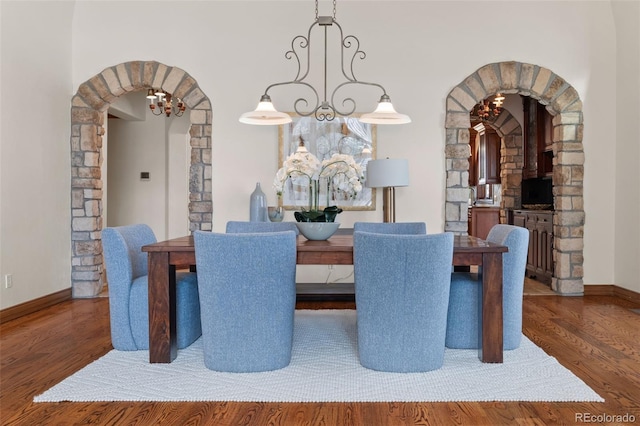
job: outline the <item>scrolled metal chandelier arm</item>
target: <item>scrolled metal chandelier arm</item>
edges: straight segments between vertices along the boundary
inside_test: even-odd
[[[360,41],[356,36],[350,35],[343,37],[342,27],[334,20],[334,24],[339,28],[341,40],[341,66],[343,75],[349,82],[341,83],[334,91],[334,95],[339,87],[349,83],[368,85],[379,87],[382,91],[384,96],[386,95],[386,91],[383,86],[377,83],[360,81],[355,77],[354,64],[356,59],[362,60],[366,59],[366,52],[360,49]],[[349,75],[345,69],[345,63],[346,49],[351,49],[354,42],[355,44],[355,50],[349,61]]]
[[[289,81],[274,83],[268,86],[265,91],[263,97],[268,96],[269,91],[274,87],[299,84],[308,88],[312,91],[316,101],[311,103],[309,99],[302,97],[297,99],[294,103],[294,111],[301,116],[310,116],[317,113],[321,106],[320,97],[317,90],[310,84],[303,80],[308,76],[311,64],[310,54],[311,38],[311,33],[314,27],[318,25],[320,18],[316,18],[309,28],[306,37],[303,35],[299,35],[293,38],[291,44],[291,49],[285,53],[285,58],[289,60],[294,60],[298,66],[295,78]],[[300,58],[301,53],[306,52],[306,68],[303,73],[302,66],[303,62]],[[299,108],[302,103],[306,106],[313,105],[313,109],[309,111],[304,111]],[[298,51],[300,48],[300,54]]]
[[[343,75],[347,81],[340,83],[333,91],[331,97],[331,105],[339,115],[346,116],[353,114],[357,108],[355,100],[350,97],[344,98],[342,102],[343,107],[347,102],[351,104],[352,108],[347,110],[340,110],[336,108],[335,98],[338,91],[343,87],[350,85],[367,85],[377,87],[382,91],[382,97],[388,98],[385,88],[378,83],[361,81],[356,78],[354,68],[355,59],[366,60],[366,52],[360,49],[360,41],[355,35],[349,35],[344,38],[342,28],[334,18],[333,22],[339,30],[341,42],[341,70]],[[354,51],[348,62],[348,73],[345,67],[345,58],[349,49],[351,49],[355,44]]]
[[[311,33],[314,26],[318,25],[318,18],[309,28],[306,38],[304,35],[299,35],[293,38],[291,44],[291,49],[285,53],[285,58],[289,60],[295,60],[298,67],[295,78],[289,81],[274,83],[268,86],[264,92],[263,99],[269,97],[268,93],[272,88],[280,86],[299,84],[310,89],[316,101],[311,103],[309,99],[302,97],[297,99],[294,103],[294,109],[297,114],[301,116],[309,116],[313,114],[317,111],[320,104],[320,97],[316,89],[310,84],[303,80],[308,76],[310,68],[310,56],[309,51],[310,47]],[[306,51],[306,68],[303,73],[302,62],[300,58],[302,51]],[[298,106],[303,103],[305,106],[314,105],[313,110],[309,111],[304,111]],[[301,50],[300,54],[297,49]]]
[[[358,38],[352,35],[343,38],[341,50],[342,49],[341,59],[342,71],[345,78],[350,82],[345,82],[336,87],[334,94],[341,86],[352,83],[374,86],[380,88],[383,93],[383,97],[387,95],[385,88],[380,84],[372,82],[368,82],[357,80],[354,70],[354,64],[357,57],[361,60],[366,59],[366,52],[359,49],[360,42]],[[344,63],[345,48],[351,48],[351,39],[353,39],[357,45],[356,50],[351,57],[349,64],[350,75],[346,74]],[[340,27],[341,35],[343,30]]]
[[[293,104],[294,110],[298,115],[303,116],[309,116],[315,113],[319,107],[320,103],[320,98],[318,93],[316,89],[310,84],[306,82],[298,80],[293,80],[291,81],[276,83],[269,85],[262,96],[262,99],[270,99],[268,93],[271,88],[279,86],[297,84],[306,87],[311,90],[315,98],[315,102],[310,102],[308,98],[301,97],[295,100]],[[305,112],[300,109],[299,104],[304,103],[305,106],[311,105],[309,104],[315,105],[313,110]]]

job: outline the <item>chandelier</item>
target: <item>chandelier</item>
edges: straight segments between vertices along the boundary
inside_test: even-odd
[[[505,97],[500,93],[498,93],[492,102],[488,99],[484,99],[474,106],[470,113],[472,119],[484,121],[495,119],[502,111],[502,107]]]
[[[256,110],[242,114],[239,121],[246,124],[265,125],[274,125],[288,123],[292,121],[291,117],[287,114],[276,110],[268,93],[271,88],[279,86],[292,85],[304,86],[312,92],[306,97],[300,97],[293,103],[293,108],[298,115],[306,117],[313,115],[318,121],[332,121],[337,115],[348,116],[354,113],[356,109],[356,101],[350,97],[342,98],[340,103],[336,105],[336,96],[340,100],[341,96],[336,93],[346,86],[355,85],[363,85],[377,87],[383,92],[375,112],[364,114],[358,119],[362,122],[373,124],[402,124],[412,122],[408,116],[396,112],[386,91],[383,86],[377,83],[361,81],[357,79],[354,73],[354,63],[356,59],[365,59],[366,53],[360,49],[360,40],[353,35],[343,36],[342,28],[336,20],[336,0],[333,0],[333,16],[318,16],[318,0],[315,0],[315,20],[309,28],[307,36],[301,35],[294,37],[291,43],[292,49],[286,52],[285,57],[296,62],[298,67],[294,80],[274,83],[267,87],[258,104]],[[309,74],[311,62],[310,56],[310,49],[312,44],[311,33],[315,27],[322,29],[324,34],[324,82],[321,99],[318,90],[305,80]],[[327,92],[327,65],[328,31],[332,27],[338,31],[340,38],[340,50],[341,72],[344,80],[333,89],[328,99]]]
[[[154,115],[158,116],[164,113],[166,117],[170,117],[172,113],[177,117],[181,117],[184,113],[186,109],[186,106],[180,98],[175,98],[177,101],[174,106],[172,95],[162,90],[149,89],[146,98],[150,100],[149,107]]]

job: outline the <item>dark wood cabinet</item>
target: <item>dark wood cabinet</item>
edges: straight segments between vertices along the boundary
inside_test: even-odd
[[[479,159],[478,158],[478,148],[477,137],[478,133],[473,127],[470,131],[470,143],[469,174],[469,186],[478,186],[478,176],[477,167]]]
[[[553,131],[552,118],[551,114],[547,111],[545,106],[541,104],[535,99],[523,96],[523,115],[524,129],[523,133],[524,147],[524,159],[523,178],[527,179],[540,177],[551,176],[553,171],[553,153],[552,149],[553,141]]]
[[[537,177],[537,116],[537,100],[523,96],[523,122],[524,126],[523,133],[524,162],[523,173],[523,178],[528,179]]]
[[[469,226],[469,235],[485,239],[493,226],[500,223],[500,208],[496,207],[471,207],[471,216]]]
[[[469,185],[474,186],[488,184],[496,184],[500,183],[500,153],[501,139],[497,132],[491,128],[483,125],[478,125],[470,130],[470,142],[471,154],[469,162]]]
[[[521,227],[526,228],[526,216],[522,214],[514,214],[513,217],[513,225]]]
[[[543,105],[538,104],[538,118],[539,134],[537,146],[538,150],[538,177],[542,177],[551,176],[553,172],[553,152],[552,148],[553,142],[553,133],[552,116]]]
[[[527,276],[548,284],[550,283],[554,273],[553,250],[553,211],[515,210],[513,216],[513,225],[526,228],[529,232],[529,246],[527,258]]]
[[[485,143],[486,157],[485,167],[486,169],[485,184],[497,184],[501,183],[500,178],[500,151],[501,139],[495,131],[491,129],[485,133],[484,141],[480,140]]]

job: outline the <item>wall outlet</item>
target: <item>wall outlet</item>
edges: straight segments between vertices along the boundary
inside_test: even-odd
[[[13,283],[12,274],[6,274],[4,277],[4,288],[7,289],[8,289],[13,287]]]

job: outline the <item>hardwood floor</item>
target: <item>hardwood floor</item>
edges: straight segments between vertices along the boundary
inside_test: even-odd
[[[559,296],[525,296],[523,329],[526,335],[583,380],[605,399],[604,403],[495,402],[491,403],[329,403],[306,404],[286,403],[133,403],[33,403],[32,398],[111,350],[107,298],[70,300],[30,315],[3,324],[0,331],[0,424],[5,425],[145,425],[156,424],[179,425],[426,425],[527,425],[576,424],[581,412],[594,416],[634,416],[636,424],[640,422],[640,315],[630,310],[640,306],[622,299],[606,296],[565,297]],[[307,302],[298,308],[354,308],[349,304],[337,302],[330,304]],[[620,422],[605,421],[598,424],[625,424]]]
[[[524,285],[524,296],[551,295],[556,295],[556,293],[551,289],[549,285],[543,283],[530,278],[525,278]]]

